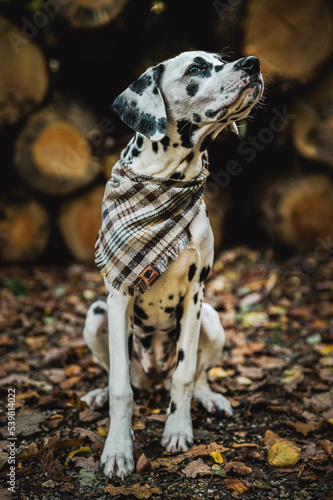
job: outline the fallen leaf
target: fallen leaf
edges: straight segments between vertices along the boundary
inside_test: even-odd
[[[309,433],[317,431],[322,425],[322,422],[317,422],[313,421],[305,422],[297,421],[299,422],[290,422],[290,425],[295,428],[296,431],[303,434],[306,437]]]
[[[214,459],[215,463],[219,464],[223,464],[224,460],[223,457],[219,451],[214,451],[210,453],[210,456]]]
[[[215,442],[212,443],[193,446],[190,450],[184,453],[183,455],[193,457],[191,458],[198,457],[202,457],[209,456],[211,452],[217,451],[221,453],[221,454],[231,449],[227,448],[222,445]]]
[[[233,443],[232,447],[233,446],[235,448],[252,447],[259,447],[259,445],[255,443],[248,443],[244,442],[246,443]]]
[[[87,446],[83,447],[82,447],[76,450],[72,450],[68,455],[65,462],[65,466],[67,466],[70,459],[75,455],[79,453],[88,454],[86,453],[91,453],[91,448]]]
[[[93,487],[96,481],[95,475],[94,472],[91,472],[83,468],[81,470],[80,468],[79,476],[81,485],[86,486]]]
[[[286,361],[280,358],[265,355],[261,355],[261,356],[253,358],[252,362],[264,369],[270,369],[281,368],[285,366],[286,365]]]
[[[247,313],[242,316],[242,322],[244,326],[248,327],[250,326],[255,327],[264,325],[268,320],[269,319],[267,313],[263,312],[256,311],[252,311]]]
[[[246,475],[248,475],[252,473],[252,469],[251,468],[246,466],[243,462],[233,461],[228,463],[224,466],[224,467],[227,472],[231,471],[237,474]]]
[[[213,472],[212,471],[211,467],[206,464],[205,463],[201,458],[196,459],[198,460],[192,462],[183,469],[182,470],[183,473],[189,478],[196,478],[198,474],[200,476],[209,475]]]
[[[79,467],[85,469],[90,472],[98,472],[99,470],[99,462],[94,460],[93,456],[87,457],[89,458],[82,456],[73,456],[70,460],[74,465],[75,467]]]
[[[185,460],[185,457],[179,455],[177,456],[171,455],[173,456],[164,457],[160,457],[152,461],[151,464],[153,470],[161,467],[165,469],[169,472],[172,473],[177,472],[178,467],[178,463],[179,464]]]
[[[125,495],[125,496],[132,495],[139,499],[143,499],[150,498],[154,494],[158,495],[162,493],[160,489],[157,487],[152,488],[148,488],[139,484],[135,484],[130,486],[118,486],[108,485],[105,489],[104,487],[104,492],[108,493],[112,496]]]
[[[143,472],[151,470],[152,466],[150,461],[146,456],[144,453],[142,453],[139,458],[136,466],[136,470],[137,474],[142,474]]]
[[[269,446],[269,447],[276,442],[281,439],[278,434],[270,430],[267,430],[263,441],[264,445]]]
[[[287,369],[283,371],[283,376],[280,380],[283,385],[284,385],[286,390],[290,392],[294,391],[297,387],[304,379],[304,377],[303,368],[299,366],[296,366],[291,369]]]
[[[229,478],[228,480],[227,478],[227,489],[229,490],[233,490],[232,496],[237,498],[238,496],[238,494],[240,494],[244,493],[247,489],[246,485],[242,482],[238,480],[233,478]]]
[[[267,459],[268,464],[274,467],[291,467],[295,465],[299,460],[301,456],[301,449],[292,441],[284,439],[280,439],[273,444],[269,449]]]
[[[212,469],[212,473],[213,475],[217,475],[221,477],[226,478],[228,477],[228,473],[219,465],[217,464],[213,464]]]
[[[27,460],[31,460],[35,459],[39,457],[41,452],[35,442],[32,442],[28,447],[24,447],[21,452],[16,456],[17,460],[21,460],[22,461]]]

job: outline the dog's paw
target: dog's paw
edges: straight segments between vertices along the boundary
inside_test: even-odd
[[[118,440],[107,439],[100,461],[100,468],[105,475],[110,478],[117,476],[123,479],[134,471],[134,464],[132,444],[130,439],[125,440],[121,446]]]
[[[193,397],[199,400],[204,407],[209,413],[218,414],[223,412],[230,416],[234,413],[231,405],[227,398],[220,394],[213,391],[208,387],[201,387],[203,388],[195,389],[194,392]]]
[[[180,452],[186,452],[193,444],[193,435],[192,426],[191,422],[184,422],[183,426],[179,420],[178,422],[169,417],[166,423],[165,429],[162,437],[161,444],[165,447],[166,451],[173,453]]]
[[[88,393],[84,396],[80,398],[82,402],[83,401],[86,402],[88,406],[92,409],[102,408],[109,398],[109,394],[108,387],[104,388],[102,388],[93,390]]]

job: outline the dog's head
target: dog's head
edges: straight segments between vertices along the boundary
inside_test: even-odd
[[[260,65],[258,59],[254,57],[246,57],[233,62],[224,62],[220,55],[201,51],[185,52],[154,67],[150,68],[137,80],[115,99],[113,106],[115,110],[129,127],[154,141],[162,140],[166,133],[168,124],[177,125],[177,129],[181,131],[183,124],[193,124],[192,131],[206,125],[216,125],[216,128],[221,128],[245,117],[262,96],[263,88],[263,81],[260,71]]]

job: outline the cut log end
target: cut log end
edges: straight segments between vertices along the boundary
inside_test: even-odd
[[[301,252],[315,250],[320,240],[326,241],[333,237],[333,184],[328,175],[311,174],[288,179],[281,179],[270,187],[264,197],[262,206],[265,225],[269,227],[272,234],[279,242]]]
[[[250,0],[244,26],[244,42],[243,47],[245,55],[254,55],[258,57],[261,63],[262,71],[270,78],[289,79],[304,83],[311,81],[316,77],[318,69],[328,60],[332,53],[333,45],[333,21],[331,8],[325,0],[295,0],[291,2],[287,0]]]
[[[0,126],[15,124],[28,114],[35,107],[40,104],[45,97],[49,82],[47,67],[46,61],[42,52],[33,40],[24,37],[20,29],[4,17],[0,16],[0,57],[1,63],[0,86]]]
[[[129,0],[68,0],[65,4],[61,6],[61,12],[73,29],[74,28],[96,28],[102,26],[111,22],[121,13],[128,1]]]
[[[59,213],[58,224],[64,241],[67,247],[73,256],[78,259],[87,262],[94,262],[94,248],[100,225],[101,219],[101,210],[104,191],[104,186],[95,186],[91,191],[66,202],[62,205]]]
[[[296,117],[293,123],[292,132],[292,136],[295,147],[302,156],[309,160],[319,162],[333,168],[333,72],[330,72],[315,88],[296,103],[295,110]]]
[[[39,202],[27,196],[21,195],[6,196],[0,200],[0,237],[1,241],[0,248],[0,259],[8,263],[16,263],[27,262],[35,260],[43,254],[49,240],[50,234],[50,223],[49,214]]]
[[[19,174],[27,184],[35,190],[45,194],[60,195],[74,192],[92,182],[101,170],[100,161],[89,141],[90,134],[97,129],[97,123],[93,115],[79,106],[72,104],[59,103],[47,107],[31,115],[17,140],[15,145],[14,164]]]

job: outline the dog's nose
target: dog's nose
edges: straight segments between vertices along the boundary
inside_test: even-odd
[[[251,74],[258,73],[260,70],[260,65],[259,61],[256,57],[252,56],[251,56],[244,58],[235,63],[234,68],[239,70],[241,69],[246,71]]]

